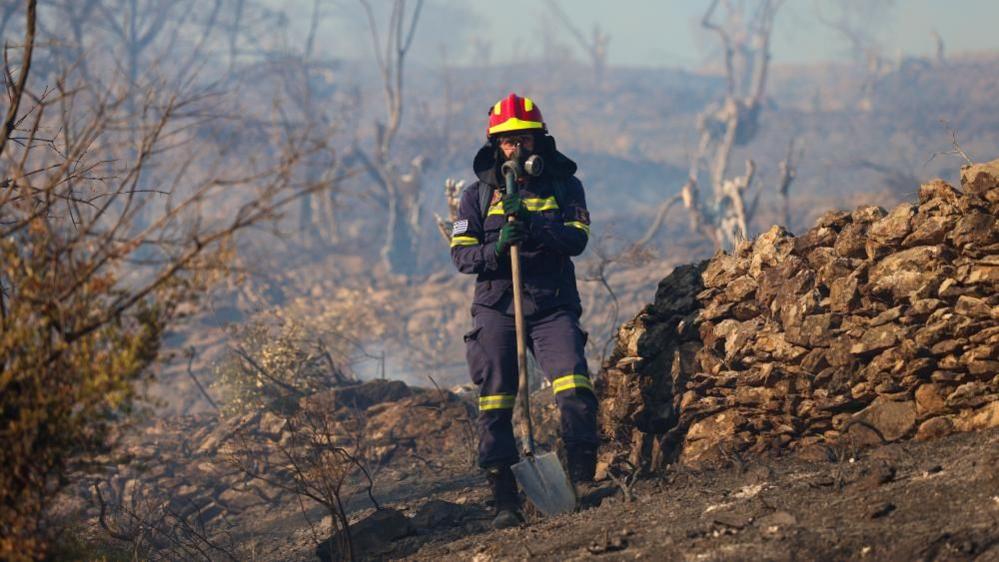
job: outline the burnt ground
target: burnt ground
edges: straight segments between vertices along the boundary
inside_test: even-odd
[[[394,522],[378,521],[365,544],[362,558],[381,560],[571,560],[575,559],[620,560],[641,558],[659,560],[964,560],[999,561],[999,429],[957,434],[931,441],[906,441],[863,449],[841,445],[834,449],[816,446],[787,456],[726,457],[722,463],[697,469],[670,465],[661,472],[636,480],[626,494],[618,483],[602,482],[595,495],[609,494],[598,507],[548,520],[529,513],[528,526],[496,532],[490,528],[491,511],[482,473],[470,466],[470,451],[462,443],[457,426],[440,435],[428,430],[434,419],[455,414],[411,405],[424,399],[416,395],[388,406],[426,414],[407,421],[430,443],[424,448],[399,450],[388,463],[373,469],[374,495],[382,507],[394,510]],[[182,425],[155,433],[160,470],[167,473],[152,481],[127,477],[123,486],[164,490],[180,500],[198,486],[212,492],[201,514],[219,512],[206,526],[215,545],[207,560],[316,561],[316,543],[329,536],[330,516],[315,504],[232,476],[217,476],[199,484],[194,476],[224,469],[210,454],[198,455],[222,433],[222,427],[195,432]],[[352,525],[361,525],[375,511],[365,493],[358,491],[345,498]],[[181,461],[163,443],[182,440],[176,434],[190,435],[193,443]],[[190,560],[195,558],[154,545],[149,560]],[[109,544],[93,519],[87,525],[96,543]],[[111,542],[118,554],[132,546]],[[388,418],[399,418],[391,408],[383,407]],[[110,496],[116,480],[104,486]],[[100,556],[59,558],[91,560]],[[124,555],[105,558],[110,560],[131,559]]]
[[[636,559],[677,560],[955,560],[999,561],[999,430],[956,435],[935,441],[897,443],[860,451],[848,449],[815,449],[790,456],[746,460],[731,458],[722,466],[700,469],[670,467],[661,474],[638,480],[629,491],[629,502],[618,485],[604,484],[618,492],[593,509],[545,520],[537,519],[522,528],[492,532],[481,513],[455,526],[385,544],[374,557],[384,559],[438,560],[577,559],[624,560]],[[439,490],[439,499],[480,504],[485,498],[480,488],[459,486]]]

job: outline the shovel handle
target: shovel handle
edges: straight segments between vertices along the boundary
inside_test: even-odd
[[[525,338],[526,334],[523,310],[521,274],[520,266],[519,245],[515,244],[510,248],[513,289],[516,341],[518,368],[518,398],[520,402],[526,426],[526,440],[529,454],[533,456],[535,452],[535,446],[530,408],[529,388],[527,372],[527,363]]]
[[[533,456],[535,452],[535,443],[533,433],[533,425],[530,410],[530,402],[527,369],[526,342],[526,333],[523,309],[522,280],[519,244],[514,244],[510,249],[511,266],[514,306],[516,343],[518,366],[518,399],[523,413],[526,430],[527,454]],[[517,193],[516,177],[520,175],[520,167],[516,160],[512,160],[505,163],[502,168],[506,185],[506,192],[513,194]],[[516,218],[510,215],[507,222],[513,222]]]

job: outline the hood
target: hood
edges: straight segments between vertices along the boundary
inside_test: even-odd
[[[535,153],[540,155],[544,161],[544,168],[540,179],[553,178],[568,178],[573,176],[577,170],[577,164],[562,153],[558,151],[553,137],[546,135],[537,139]],[[500,167],[502,163],[498,161],[499,148],[490,140],[478,151],[473,161],[473,169],[479,180],[489,185],[496,186],[502,186]]]

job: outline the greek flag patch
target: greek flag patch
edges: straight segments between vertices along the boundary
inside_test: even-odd
[[[452,236],[455,236],[463,234],[468,230],[468,219],[463,219],[453,223]]]

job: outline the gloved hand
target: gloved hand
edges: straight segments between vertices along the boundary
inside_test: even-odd
[[[518,194],[505,194],[502,200],[503,211],[506,216],[514,216],[518,221],[526,222],[530,219],[530,214],[526,206],[524,205],[522,197]]]
[[[519,221],[513,221],[505,224],[500,230],[498,239],[495,245],[495,252],[497,256],[507,253],[510,247],[523,241],[526,237],[526,230],[523,223]]]

